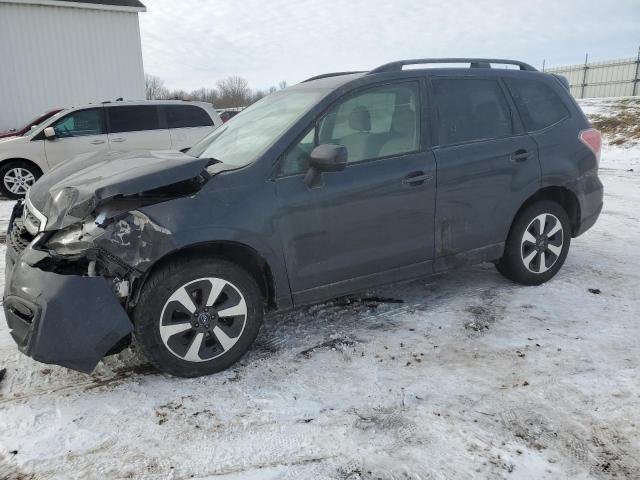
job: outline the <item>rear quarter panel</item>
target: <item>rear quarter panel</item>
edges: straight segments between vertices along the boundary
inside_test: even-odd
[[[541,168],[541,187],[558,186],[567,188],[577,197],[580,207],[580,223],[584,219],[598,214],[602,206],[602,184],[598,177],[598,160],[596,156],[579,138],[580,132],[591,127],[588,120],[568,91],[563,87],[558,79],[551,77],[547,80],[552,84],[557,83],[554,88],[563,100],[570,113],[569,117],[547,128],[530,134],[538,145]],[[573,234],[583,233],[580,231]]]

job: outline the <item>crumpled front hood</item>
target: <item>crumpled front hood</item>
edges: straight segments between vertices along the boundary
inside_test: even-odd
[[[40,178],[28,192],[28,202],[48,219],[44,230],[48,231],[60,229],[86,218],[102,202],[115,197],[134,195],[195,178],[202,174],[207,165],[212,160],[205,158],[199,159],[174,151],[139,151],[124,153],[114,152],[85,154],[58,166]]]

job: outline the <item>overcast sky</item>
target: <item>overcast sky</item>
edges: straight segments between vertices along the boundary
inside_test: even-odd
[[[282,80],[292,84],[316,74],[333,71],[368,69],[389,61],[406,58],[449,56],[482,56],[521,59],[541,68],[543,58],[550,65],[581,63],[586,52],[595,60],[635,56],[640,42],[640,0],[530,0],[526,1],[470,0],[342,0],[142,0],[149,11],[140,14],[140,20],[145,71],[161,77],[169,88],[191,89],[214,86],[218,79],[231,75],[244,76],[253,88],[265,88]]]

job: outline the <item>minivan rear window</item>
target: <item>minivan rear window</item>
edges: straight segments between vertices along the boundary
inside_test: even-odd
[[[437,79],[433,81],[438,119],[439,141],[441,145],[449,145],[481,140],[507,137],[513,134],[513,129],[509,107],[501,87],[497,81],[489,79]]]
[[[211,118],[203,108],[193,105],[168,105],[164,107],[166,113],[168,128],[172,129],[177,128],[185,128],[194,127],[213,126],[214,124]]]
[[[138,131],[153,130],[160,128],[158,109],[156,105],[137,105],[133,106],[129,106],[107,107],[109,122],[109,129],[110,133],[117,133]]]
[[[529,131],[534,131],[543,129],[560,121],[569,116],[569,112],[560,97],[551,87],[539,80],[506,78],[505,81],[521,114],[525,127]]]

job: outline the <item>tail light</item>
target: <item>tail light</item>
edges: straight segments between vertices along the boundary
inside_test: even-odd
[[[599,130],[591,128],[580,132],[579,138],[583,144],[585,144],[596,156],[597,160],[599,164],[600,158],[602,141],[601,137],[601,133]]]

